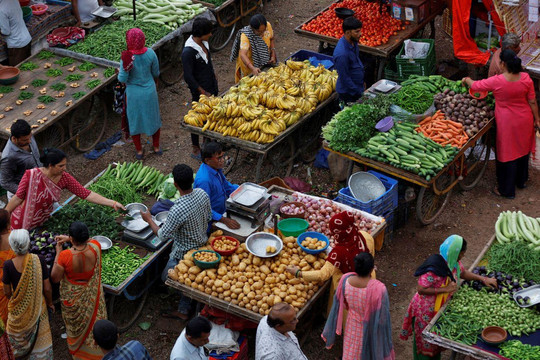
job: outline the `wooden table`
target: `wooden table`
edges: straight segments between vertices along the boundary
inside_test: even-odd
[[[405,30],[399,31],[397,35],[391,36],[386,44],[374,47],[359,44],[359,51],[377,57],[378,63],[377,80],[382,78],[385,65],[390,55],[398,50],[402,45],[405,40],[411,38],[425,28],[429,22],[431,30],[430,38],[435,39],[435,26],[434,21],[436,17],[441,14],[444,9],[442,8],[436,9],[420,23],[408,25]],[[340,39],[315,33],[310,31],[303,30],[302,27],[330,8],[330,5],[306,21],[295,28],[294,32],[301,36],[314,40],[319,41],[319,48],[318,52],[324,52],[326,43],[329,46],[335,46]],[[335,1],[340,2],[341,0]]]
[[[44,60],[38,58],[39,53],[27,59],[24,63],[32,62],[40,67],[30,71],[21,71],[18,81],[11,85],[13,91],[3,95],[0,113],[3,117],[0,121],[0,137],[7,140],[11,136],[10,129],[12,123],[18,119],[25,119],[33,128],[33,133],[38,137],[41,147],[61,147],[75,140],[75,147],[82,151],[90,150],[102,138],[106,125],[108,108],[97,97],[98,92],[114,80],[116,75],[106,77],[104,73],[106,67],[98,65],[93,69],[85,72],[77,68],[84,62],[74,59],[72,64],[63,66],[53,63],[63,57],[57,56]],[[21,105],[15,104],[22,91],[33,93],[33,98],[23,101]],[[46,104],[42,104],[37,98],[43,95],[52,96],[56,101]],[[49,78],[46,74],[49,69],[57,69],[63,72],[61,76]],[[80,74],[84,76],[80,81],[67,82],[66,77],[72,74]],[[65,90],[59,91],[52,90],[51,85],[61,83],[66,85]],[[88,88],[86,84],[93,80],[101,80],[100,84],[92,89]],[[45,85],[38,87],[33,86],[32,82],[38,79],[48,81]],[[73,98],[74,94],[81,91],[87,93],[78,99]],[[66,118],[71,115],[64,127],[59,122]],[[73,111],[83,104],[85,105],[83,110]],[[77,66],[74,72],[67,71],[73,66]],[[39,90],[46,88],[46,94],[41,94]],[[45,105],[45,109],[37,109],[38,105]],[[46,63],[52,64],[50,68],[44,68]],[[80,85],[74,88],[69,85],[76,83]],[[32,111],[30,115],[25,115],[24,111]],[[97,73],[97,77],[91,77],[91,73]],[[28,86],[26,90],[21,90],[21,86]],[[73,101],[69,107],[65,104],[69,101]],[[66,129],[68,134],[68,141],[65,140]],[[6,107],[12,107],[11,111],[6,111]],[[58,97],[61,92],[65,93],[63,97]],[[42,124],[39,119],[47,118]],[[84,139],[79,137],[84,134]]]

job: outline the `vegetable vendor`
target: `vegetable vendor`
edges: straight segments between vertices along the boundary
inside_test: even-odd
[[[509,32],[504,34],[501,40],[501,48],[497,49],[493,55],[492,55],[488,73],[488,77],[499,75],[503,73],[501,66],[501,62],[500,57],[502,51],[509,49],[513,51],[517,54],[521,51],[520,44],[521,40],[518,35],[514,33]]]
[[[493,189],[493,194],[511,199],[515,198],[515,188],[521,189],[525,188],[528,177],[528,166],[530,153],[534,150],[535,144],[534,126],[540,128],[540,117],[533,82],[528,74],[522,71],[522,65],[521,60],[514,51],[507,49],[501,52],[500,65],[504,73],[479,81],[474,81],[467,76],[462,81],[474,91],[492,91],[496,102],[495,112],[496,128],[496,174],[498,186]]]
[[[201,189],[193,189],[193,171],[188,165],[183,164],[174,166],[172,173],[174,180],[174,185],[180,193],[180,198],[175,201],[168,214],[165,223],[161,229],[155,223],[152,219],[150,212],[141,212],[142,219],[148,223],[156,235],[161,239],[165,240],[172,239],[173,243],[168,262],[162,274],[162,280],[165,282],[168,276],[168,270],[174,268],[189,250],[196,249],[206,244],[208,239],[206,233],[212,214],[210,200],[207,194]],[[171,318],[186,320],[191,309],[191,299],[182,295],[178,305],[178,309],[163,313],[163,316]]]
[[[43,154],[40,159],[44,167],[31,169],[26,171],[18,187],[17,192],[12,198],[6,206],[6,210],[11,213],[11,225],[13,229],[25,229],[29,230],[42,225],[50,216],[53,210],[53,204],[59,201],[62,189],[67,189],[74,194],[81,198],[96,204],[112,207],[116,210],[125,209],[123,205],[113,200],[104,197],[83,187],[73,176],[66,172],[67,158],[64,152],[60,150],[52,148],[43,150]]]
[[[31,127],[29,123],[22,119],[18,119],[11,125],[11,136],[6,145],[2,153],[2,159],[0,163],[0,183],[2,187],[8,191],[7,196],[9,201],[17,191],[18,186],[26,170],[42,166],[42,164],[39,159],[40,155],[37,143],[31,133]]]
[[[87,23],[95,19],[95,16],[91,13],[98,9],[98,7],[103,5],[102,0],[72,0],[73,13],[77,21],[75,25],[76,27],[80,27],[82,23]]]
[[[332,277],[332,282],[330,289],[327,314],[331,311],[334,293],[339,282],[343,274],[351,272],[355,270],[355,264],[354,260],[356,255],[363,252],[368,252],[375,256],[375,249],[374,240],[370,234],[359,230],[355,224],[354,214],[350,212],[344,211],[333,216],[329,222],[329,229],[334,236],[335,242],[334,246],[328,256],[324,265],[320,270],[308,271],[302,271],[296,266],[291,266],[287,267],[287,271],[296,277],[302,278],[307,281],[316,282],[324,282]],[[375,271],[371,274],[375,279]]]
[[[265,66],[276,64],[277,62],[274,33],[271,25],[262,14],[257,14],[250,18],[250,25],[243,27],[237,34],[231,52],[230,61],[236,61],[235,79],[235,83],[238,83],[242,77],[253,74],[258,75]]]
[[[362,22],[355,17],[351,16],[343,20],[343,29],[344,35],[338,42],[334,50],[333,59],[338,75],[336,90],[339,95],[340,100],[344,103],[352,103],[357,101],[362,95],[365,89],[364,79],[365,73],[364,66],[359,56],[359,48],[358,44],[361,34]]]
[[[405,341],[413,334],[413,360],[440,359],[443,348],[429,343],[422,338],[422,332],[446,301],[457,289],[459,279],[480,281],[486,286],[497,289],[497,280],[475,274],[465,269],[460,261],[463,257],[467,249],[467,241],[460,236],[451,234],[440,247],[440,254],[431,255],[416,271],[414,275],[418,278],[417,292],[410,302],[403,324],[400,338]]]
[[[8,62],[10,66],[14,66],[20,63],[31,55],[31,42],[32,38],[30,34],[23,18],[23,14],[20,3],[15,0],[0,0],[0,32],[6,41],[8,56]],[[4,66],[0,65],[0,69]]]
[[[184,79],[188,86],[191,93],[193,102],[198,102],[201,95],[209,96],[213,95],[218,96],[218,82],[214,70],[210,51],[208,41],[212,35],[213,23],[208,19],[196,17],[193,22],[193,27],[192,34],[185,43],[182,53],[182,64],[184,72]],[[191,136],[193,151],[191,157],[201,161],[201,149],[199,143],[199,136],[192,133]]]
[[[221,222],[231,229],[236,229],[240,228],[240,224],[235,220],[224,216],[226,209],[226,200],[238,187],[238,185],[232,184],[226,179],[222,171],[225,161],[225,157],[222,146],[216,142],[208,142],[203,146],[202,153],[202,163],[195,177],[194,187],[203,189],[209,195],[212,208],[212,219],[210,220]]]

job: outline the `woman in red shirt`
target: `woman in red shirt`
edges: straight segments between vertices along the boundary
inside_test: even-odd
[[[60,293],[62,309],[62,314],[66,327],[67,339],[69,350],[74,359],[81,359],[95,360],[103,358],[103,354],[98,345],[95,344],[92,333],[93,327],[96,321],[107,318],[104,295],[101,280],[101,245],[95,240],[89,240],[89,232],[87,226],[81,222],[75,222],[70,225],[69,236],[61,235],[56,238],[56,256],[51,274],[51,280],[56,283],[60,281]],[[69,241],[73,246],[66,250],[62,250],[62,244]]]
[[[533,82],[527,73],[522,71],[521,60],[514,51],[508,49],[501,52],[501,68],[504,73],[479,81],[474,81],[468,77],[462,81],[474,91],[492,91],[495,98],[496,104],[495,110],[496,130],[496,173],[498,185],[494,190],[495,194],[511,199],[515,198],[515,187],[525,188],[528,177],[528,165],[529,155],[534,147],[534,125],[540,128],[540,120]]]

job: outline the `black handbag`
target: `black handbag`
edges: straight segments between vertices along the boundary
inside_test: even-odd
[[[117,113],[118,114],[122,114],[124,110],[125,98],[125,85],[122,83],[118,82],[114,85],[113,90],[114,94],[113,111]]]

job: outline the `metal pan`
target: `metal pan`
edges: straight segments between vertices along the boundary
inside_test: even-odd
[[[247,182],[243,184],[236,190],[230,196],[233,201],[239,204],[244,206],[251,207],[267,194],[267,189],[259,185],[252,183]]]
[[[523,308],[533,306],[540,303],[540,285],[534,285],[516,292],[513,295],[514,300],[515,300],[517,305]],[[530,299],[530,303],[528,304],[519,304],[517,301],[517,296],[521,296],[522,298],[527,297],[531,298]]]
[[[135,232],[139,232],[143,230],[149,226],[148,223],[141,218],[140,212],[138,212],[132,215],[133,219],[134,220],[123,220],[121,224],[125,229]]]
[[[110,17],[117,12],[117,9],[113,7],[105,6],[99,6],[99,7],[91,13],[94,15],[103,18],[108,18]]]

